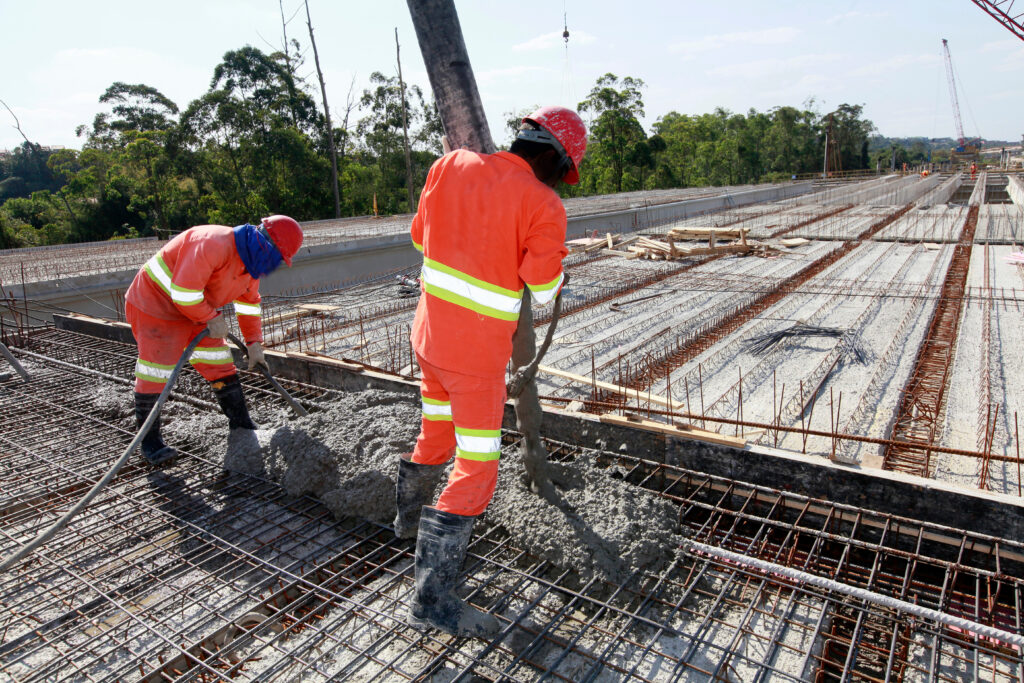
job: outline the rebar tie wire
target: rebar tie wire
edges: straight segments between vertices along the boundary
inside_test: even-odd
[[[98,481],[84,497],[49,527],[0,563],[0,573],[4,572],[27,555],[49,540],[94,499],[117,474],[155,422],[164,403],[171,392],[184,364],[190,357],[199,342],[209,336],[209,331],[204,329],[190,342],[181,355],[155,405],[131,442],[120,457],[102,479]]]

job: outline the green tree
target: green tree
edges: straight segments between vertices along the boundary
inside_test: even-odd
[[[415,211],[415,207],[409,207],[405,163],[402,124],[402,95],[398,78],[375,72],[370,76],[371,88],[364,90],[359,104],[368,114],[358,122],[357,131],[361,137],[364,163],[374,163],[379,173],[375,183],[378,210],[383,213],[399,213]],[[425,104],[422,92],[418,86],[413,85],[406,88],[405,113],[408,124],[413,131],[410,135],[412,146],[412,171],[414,191],[418,192],[425,181],[428,168],[439,152],[440,133],[440,119],[433,104],[429,107]]]
[[[641,79],[626,77],[620,81],[614,74],[608,73],[599,78],[586,99],[578,104],[578,110],[590,114],[590,146],[583,163],[593,170],[593,183],[587,182],[588,189],[620,192],[624,189],[636,189],[640,179],[635,165],[630,161],[645,160],[647,156],[636,148],[646,141],[646,135],[639,121],[644,115],[644,106],[641,90],[645,84]]]
[[[318,149],[315,136],[320,132],[319,115],[311,97],[299,88],[289,72],[278,62],[255,48],[249,46],[227,53],[215,69],[210,91],[189,105],[182,114],[176,142],[182,147],[183,162],[191,169],[202,196],[198,207],[212,221],[230,224],[256,219],[270,212],[286,213],[300,220],[322,216],[325,206],[330,206],[327,163]]]

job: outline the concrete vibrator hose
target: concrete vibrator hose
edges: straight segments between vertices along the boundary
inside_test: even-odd
[[[86,495],[60,518],[29,542],[0,562],[0,573],[4,572],[27,555],[49,540],[94,499],[117,474],[155,422],[163,405],[174,386],[182,368],[200,341],[208,336],[209,332],[205,329],[190,342],[181,355],[155,405],[134,438],[124,451],[120,457]]]
[[[181,355],[155,405],[134,438],[119,458],[108,471],[77,504],[70,509],[59,519],[29,542],[0,562],[0,573],[5,571],[50,539],[65,526],[83,509],[87,506],[118,473],[156,420],[162,407],[173,388],[182,368],[200,341],[209,335],[209,331],[204,329],[190,342]],[[289,404],[293,411],[302,416],[308,414],[302,406],[272,377],[267,369],[261,366],[260,371]],[[229,338],[245,352],[247,347],[234,336],[229,334]]]

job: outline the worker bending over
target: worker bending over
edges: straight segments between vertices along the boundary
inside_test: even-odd
[[[442,156],[430,169],[411,228],[413,245],[423,253],[420,296],[412,330],[412,342],[421,368],[422,426],[414,451],[399,458],[395,535],[407,539],[418,535],[415,559],[415,588],[409,622],[417,627],[434,627],[456,635],[485,636],[497,632],[498,620],[462,602],[453,591],[476,519],[488,506],[496,486],[506,388],[505,379],[525,283],[538,305],[553,301],[563,282],[562,261],[565,255],[566,213],[555,189],[561,181],[576,185],[586,145],[586,129],[576,112],[560,107],[543,107],[524,119],[510,151],[487,155],[460,149]],[[428,498],[453,454],[456,462],[447,484],[434,506]]]
[[[259,279],[275,270],[283,260],[289,267],[304,238],[298,223],[288,216],[276,215],[264,218],[259,226],[247,224],[233,228],[219,225],[196,226],[174,237],[139,270],[126,294],[125,314],[139,348],[135,374],[135,414],[140,428],[155,405],[185,347],[205,328],[210,335],[199,342],[189,362],[210,382],[231,429],[256,429],[249,415],[231,352],[225,342],[229,324],[219,308],[231,302],[248,350],[248,369],[266,364],[263,353]],[[142,457],[153,466],[161,464],[178,455],[174,449],[165,445],[159,433],[159,415],[141,442]]]

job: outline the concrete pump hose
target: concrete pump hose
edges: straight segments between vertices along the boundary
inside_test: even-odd
[[[24,381],[30,381],[30,376],[17,359],[3,343],[0,343],[0,352],[7,360],[17,373],[22,377]]]
[[[272,386],[282,397],[296,414],[301,417],[309,416],[307,411],[279,384],[266,367],[259,365],[259,370],[269,382]],[[229,333],[228,338],[244,353],[248,356],[248,347],[239,339],[234,335]]]
[[[694,541],[689,541],[684,544],[690,551],[696,554],[713,556],[742,566],[749,567],[768,573],[783,576],[792,580],[814,586],[831,592],[841,594],[912,615],[923,620],[934,621],[950,627],[962,630],[968,634],[985,637],[1024,649],[1024,636],[979,623],[878,593],[792,568]]]
[[[553,335],[560,317],[562,300],[562,293],[569,283],[569,274],[565,271],[562,286],[554,301],[551,319],[541,346],[528,366],[517,371],[507,386],[507,394],[512,398],[518,397],[527,383],[532,381],[542,360],[553,340]]]
[[[157,419],[163,405],[173,388],[183,365],[189,358],[200,341],[208,336],[208,330],[204,329],[190,342],[181,355],[155,405],[132,441],[109,470],[80,501],[49,527],[0,563],[0,573],[5,571],[40,546],[49,540],[95,498],[116,475],[137,447]]]

